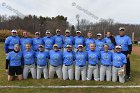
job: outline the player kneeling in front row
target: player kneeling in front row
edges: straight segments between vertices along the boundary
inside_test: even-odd
[[[8,74],[8,81],[12,81],[15,75],[16,74],[18,78],[18,80],[22,80],[22,66],[21,68],[22,64],[21,61],[22,63],[22,51],[21,53],[19,44],[15,44],[14,47],[14,51],[9,52],[6,58],[6,71]]]
[[[36,77],[36,70],[34,58],[35,58],[35,53],[31,48],[31,44],[27,43],[25,46],[26,50],[24,50],[23,55],[24,65],[23,74],[23,78],[26,79],[27,79],[29,72],[30,71],[31,71],[32,77],[34,80]]]
[[[49,74],[49,78],[54,78],[54,77],[55,71],[59,79],[62,79],[62,63],[63,57],[62,59],[63,55],[62,50],[59,50],[58,45],[56,44],[53,45],[53,50],[50,50],[49,54],[50,56],[50,63]]]
[[[97,81],[99,81],[99,73],[98,64],[100,56],[99,50],[98,52],[96,49],[96,45],[94,44],[90,44],[90,50],[88,52],[88,65],[87,76],[87,80],[92,80],[92,74],[94,76],[94,80]]]
[[[65,46],[68,48],[64,51],[63,56],[63,62],[64,60],[63,65],[63,70],[62,68],[63,74],[63,79],[66,80],[68,79],[73,80],[74,76],[74,73],[73,62],[75,58],[74,53],[72,50],[72,46],[70,45]]]
[[[36,52],[37,66],[37,79],[40,79],[41,77],[42,71],[44,75],[45,80],[46,79],[48,79],[48,65],[47,67],[48,63],[47,61],[49,57],[48,52],[45,51],[44,45],[39,45],[39,50],[40,51]]]
[[[75,78],[76,80],[80,80],[80,75],[82,79],[82,80],[86,80],[86,68],[87,54],[88,53],[83,50],[83,45],[78,45],[78,50],[75,54],[76,67],[75,68]]]
[[[121,46],[116,46],[115,49],[116,47],[116,51],[113,55],[113,61],[112,74],[112,81],[115,82],[117,81],[117,76],[119,76],[119,82],[124,83],[125,81],[125,72],[127,60],[126,62],[126,56],[122,53],[121,52]]]
[[[112,53],[113,52],[109,51],[109,47],[106,43],[104,46],[104,51],[101,51],[100,55],[101,53],[100,60],[101,65],[100,68],[100,81],[104,81],[105,79],[105,75],[106,77],[106,81],[111,81],[111,72],[112,58]]]

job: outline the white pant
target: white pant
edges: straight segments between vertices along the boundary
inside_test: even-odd
[[[120,83],[124,83],[125,81],[125,74],[123,75],[118,75],[118,73],[121,69],[122,71],[122,68],[117,68],[113,66],[112,69],[112,81],[115,82],[117,81],[117,76],[119,76],[119,81]]]
[[[86,80],[86,66],[81,67],[77,66],[75,68],[75,78],[76,80],[80,80],[80,74],[81,76],[83,81]]]
[[[105,79],[105,75],[106,77],[106,81],[111,81],[111,66],[105,66],[101,65],[100,68],[100,81],[104,81]]]
[[[48,79],[48,70],[47,66],[37,66],[37,79],[40,79],[41,77],[42,72],[43,72],[44,78],[47,79]]]
[[[94,75],[94,79],[95,81],[99,81],[99,70],[98,65],[94,66],[93,66],[89,64],[88,67],[88,74],[87,72],[88,76],[87,74],[87,80],[91,80],[92,79],[92,75]]]
[[[63,75],[62,77],[62,67],[60,66],[55,67],[50,65],[49,72],[49,78],[52,78],[50,79],[54,78],[54,77],[55,71],[59,79],[62,79]]]
[[[71,80],[73,80],[74,76],[74,72],[73,65],[69,66],[67,66],[63,65],[62,72],[63,70],[63,79],[66,80],[69,78]]]
[[[30,71],[31,71],[32,77],[34,80],[36,77],[36,71],[35,64],[31,64],[33,65],[24,65],[23,74],[23,78],[26,79],[27,79],[29,72]]]

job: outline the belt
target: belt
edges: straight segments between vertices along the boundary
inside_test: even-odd
[[[103,66],[107,66],[107,67],[111,65],[108,65],[102,64]]]
[[[29,66],[35,64],[33,63],[31,64],[24,64]]]
[[[96,64],[89,64],[92,66],[96,66]]]
[[[71,66],[72,64],[68,65],[64,65],[67,66]]]
[[[59,67],[57,66],[51,65],[51,66],[55,67]]]
[[[41,67],[45,66],[47,65],[37,65]]]
[[[124,66],[122,66],[115,66],[113,67],[120,68]]]
[[[86,65],[79,65],[79,67],[84,67]]]

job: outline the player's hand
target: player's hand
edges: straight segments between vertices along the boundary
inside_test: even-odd
[[[8,54],[9,53],[5,53],[6,57]]]
[[[130,54],[129,55],[128,53],[127,58],[130,58]]]
[[[6,73],[10,72],[8,71],[10,70],[6,69]]]

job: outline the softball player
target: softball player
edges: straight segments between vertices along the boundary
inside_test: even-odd
[[[43,40],[45,44],[45,51],[51,51],[49,50],[53,49],[54,39],[51,35],[50,31],[48,29],[46,32],[46,37],[43,38]]]
[[[16,74],[18,78],[18,80],[22,80],[22,69],[21,64],[22,66],[21,62],[22,64],[21,60],[22,62],[22,51],[21,53],[19,44],[15,44],[14,47],[14,51],[9,52],[6,58],[6,71],[8,74],[8,81],[12,81],[15,75]]]
[[[48,52],[45,51],[44,45],[39,45],[39,50],[40,51],[36,52],[37,66],[37,79],[40,79],[41,77],[42,71],[44,75],[45,80],[46,79],[48,79],[48,69],[47,64],[48,64],[47,60],[49,57]]]
[[[25,31],[21,34],[23,34],[23,38],[20,39],[21,49],[22,51],[26,50],[26,45],[27,43],[31,45],[32,45],[32,39],[28,37],[28,33]]]
[[[61,34],[61,30],[60,29],[56,29],[56,35],[54,37],[54,43],[57,44],[59,49],[62,49],[63,47],[64,40],[64,36],[62,35]]]
[[[54,78],[55,71],[59,79],[62,79],[63,75],[62,77],[62,65],[63,61],[62,63],[63,59],[63,53],[61,49],[60,51],[57,44],[54,44],[53,49],[54,50],[50,50],[49,54],[50,58],[50,63],[49,74],[49,78]]]
[[[31,39],[33,40],[33,49],[34,51],[38,51],[38,49],[39,45],[43,45],[43,43],[44,43],[42,38],[40,38],[40,32],[35,32],[35,38]]]
[[[114,52],[114,49],[116,45],[115,39],[111,32],[108,31],[106,35],[108,36],[104,38],[106,44],[108,44],[109,48],[110,51]]]
[[[94,44],[95,43],[95,39],[92,38],[92,32],[88,32],[87,34],[88,38],[85,39],[86,49],[86,51],[90,50],[90,44],[93,43]]]
[[[20,39],[17,35],[17,31],[16,30],[12,30],[11,32],[11,36],[7,37],[5,41],[5,47],[4,47],[6,55],[8,52],[9,54],[9,52],[14,50],[14,45],[16,44],[20,44]]]
[[[115,49],[116,47],[116,51],[113,55],[113,62],[112,75],[112,81],[115,82],[117,81],[117,76],[119,76],[119,82],[124,83],[125,81],[125,70],[127,61],[126,60],[126,56],[122,53],[121,52],[121,46],[116,46]]]
[[[94,79],[95,81],[99,81],[99,73],[98,64],[100,56],[99,50],[98,52],[96,49],[96,45],[94,44],[90,44],[90,50],[88,52],[88,65],[87,76],[87,80],[91,80],[92,79],[92,75],[94,75]]]
[[[27,79],[29,71],[31,71],[32,77],[34,80],[36,77],[36,70],[34,58],[35,58],[35,53],[31,48],[31,44],[27,43],[25,47],[26,47],[26,50],[24,50],[23,55],[24,66],[23,73],[23,78],[26,79]]]
[[[75,53],[78,49],[78,45],[83,45],[84,47],[85,43],[85,39],[82,35],[81,37],[81,31],[76,31],[77,36],[74,37],[74,51]]]
[[[63,69],[62,67],[63,75],[63,79],[66,80],[68,79],[73,80],[74,76],[73,62],[75,60],[75,56],[73,51],[72,50],[72,45],[67,45],[66,48],[67,46],[67,50],[63,52]]]
[[[101,51],[105,50],[104,49],[103,47],[105,43],[105,41],[102,37],[102,34],[100,33],[97,34],[97,39],[95,41],[96,46],[96,50]]]
[[[75,54],[75,60],[76,64],[75,71],[75,78],[76,80],[80,80],[80,74],[83,81],[86,80],[86,66],[87,56],[87,52],[84,52],[83,47],[85,46],[81,45],[78,45],[78,50]]]
[[[110,50],[109,52],[109,47],[106,43],[104,46],[104,51],[101,51],[100,55],[101,53],[100,60],[101,65],[100,68],[100,81],[104,81],[105,79],[105,75],[106,77],[106,81],[111,81],[111,73],[112,59],[112,54],[113,54]]]
[[[67,29],[65,32],[66,37],[65,35],[64,40],[64,51],[68,50],[67,49],[67,47],[66,49],[67,45],[71,45],[71,47],[74,43],[74,39],[73,36],[69,35],[72,34],[69,32],[71,31]]]
[[[129,36],[125,35],[125,28],[124,27],[120,27],[119,30],[119,34],[121,35],[116,36],[115,41],[116,39],[116,44],[119,45],[121,45],[122,49],[123,50],[121,50],[123,54],[125,54],[127,59],[126,70],[126,79],[130,79],[130,57],[132,49],[132,45],[131,38]]]

